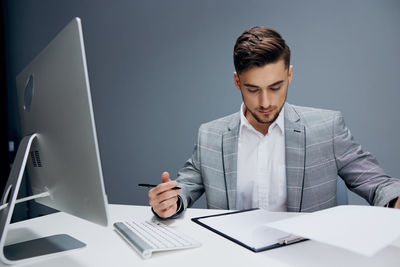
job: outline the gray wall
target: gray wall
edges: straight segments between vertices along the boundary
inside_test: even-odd
[[[368,150],[374,153],[386,171],[393,176],[400,176],[399,156],[400,146],[398,139],[400,128],[398,115],[400,108],[398,104],[400,95],[398,82],[400,55],[400,1],[244,1],[238,0],[202,1],[173,0],[111,1],[70,0],[66,1],[31,1],[13,0],[4,2],[6,34],[9,118],[11,125],[9,134],[18,136],[16,107],[15,76],[45,45],[57,32],[75,16],[82,18],[94,110],[107,194],[111,203],[147,204],[147,191],[136,186],[138,182],[158,183],[161,171],[168,170],[174,176],[191,153],[199,124],[238,111],[242,99],[233,84],[232,49],[237,36],[245,29],[254,25],[267,25],[280,31],[291,47],[294,78],[288,95],[289,103],[340,110],[344,113],[347,123],[356,139]],[[204,199],[197,206],[204,207]],[[352,203],[360,201],[351,197]]]

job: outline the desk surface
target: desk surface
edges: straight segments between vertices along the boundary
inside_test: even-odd
[[[221,213],[227,211],[200,209],[189,209],[178,219],[166,222],[171,226],[196,239],[202,243],[201,248],[157,253],[147,260],[143,260],[113,229],[112,224],[117,221],[129,220],[131,218],[151,219],[153,215],[149,207],[141,206],[109,205],[110,225],[106,227],[99,226],[61,212],[13,224],[9,232],[7,243],[12,243],[53,234],[66,233],[88,244],[85,248],[67,252],[62,255],[55,256],[23,265],[24,266],[55,266],[59,267],[66,266],[116,266],[120,267],[127,266],[223,266],[312,266],[396,266],[400,266],[400,244],[396,243],[384,249],[373,257],[366,257],[352,253],[342,249],[312,241],[308,241],[259,253],[254,253],[190,221],[192,217]],[[1,263],[0,266],[7,266]]]

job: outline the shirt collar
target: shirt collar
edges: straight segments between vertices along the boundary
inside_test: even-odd
[[[246,108],[244,104],[244,103],[241,104],[240,113],[240,131],[242,131],[242,128],[245,127],[252,131],[256,132],[257,134],[261,134],[250,124],[245,116],[245,112]],[[283,106],[277,118],[269,127],[268,132],[276,127],[280,130],[281,135],[284,135],[285,131],[284,130],[284,106]]]

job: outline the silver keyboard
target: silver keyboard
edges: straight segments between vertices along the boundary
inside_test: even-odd
[[[114,223],[114,226],[117,231],[143,258],[150,258],[153,252],[199,247],[201,244],[195,240],[158,221],[140,221],[136,219],[125,222],[120,222]]]

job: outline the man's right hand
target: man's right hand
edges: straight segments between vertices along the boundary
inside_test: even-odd
[[[182,189],[177,190],[171,188],[178,186],[178,182],[170,180],[170,176],[168,172],[163,172],[161,176],[161,183],[155,187],[148,191],[149,203],[152,207],[155,213],[162,218],[166,218],[170,217],[175,214],[177,210],[177,206],[178,194],[181,193]]]

